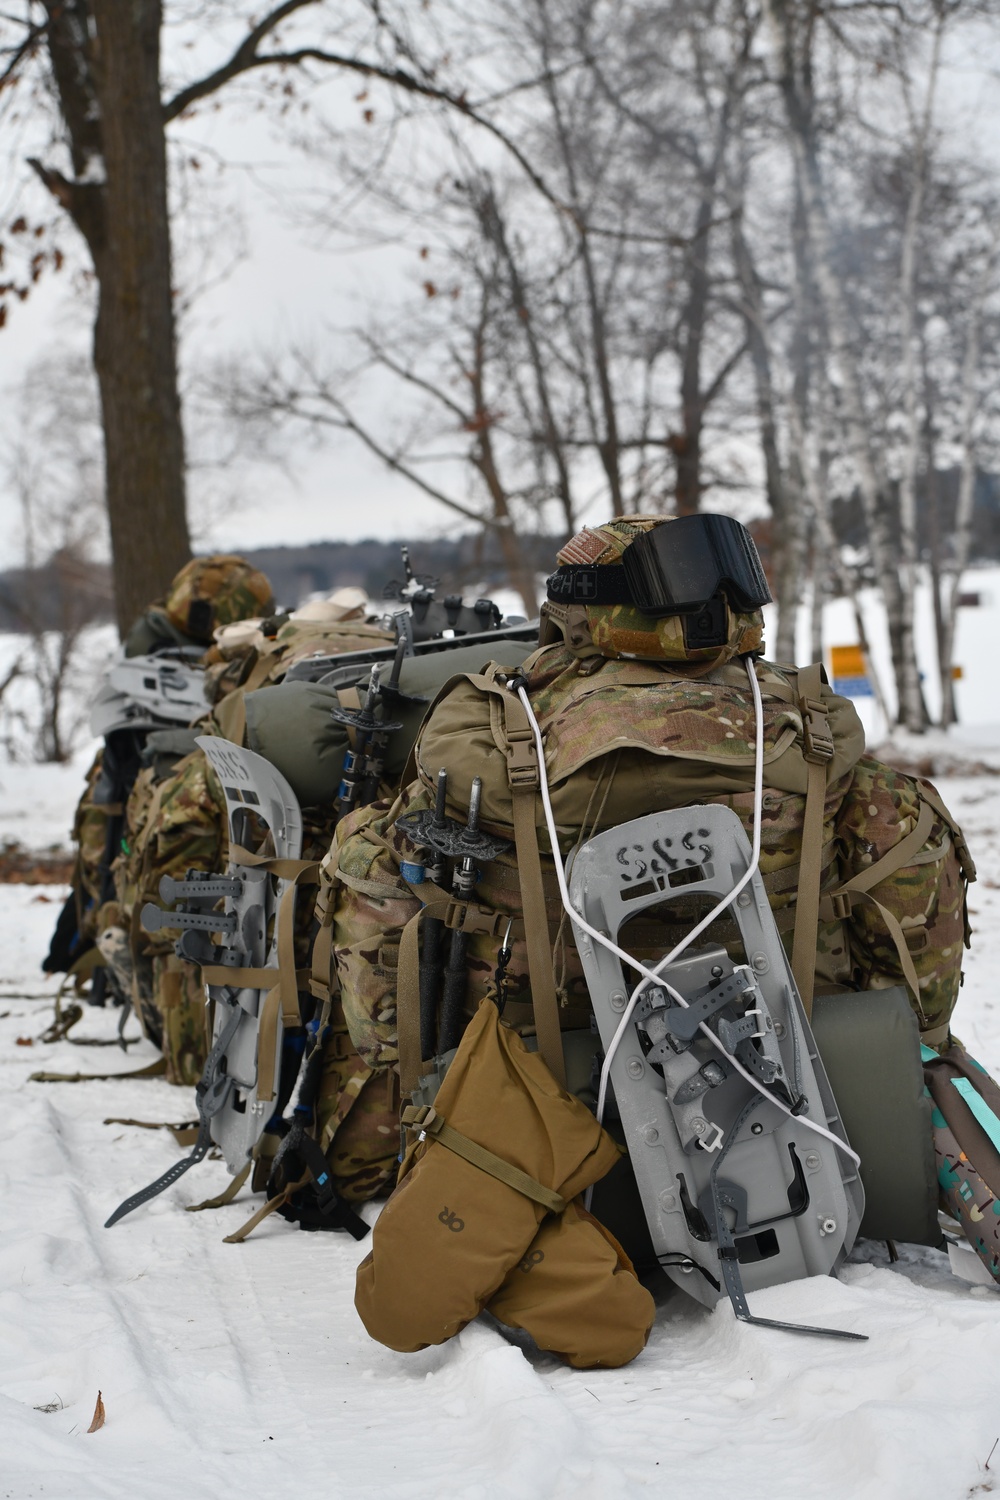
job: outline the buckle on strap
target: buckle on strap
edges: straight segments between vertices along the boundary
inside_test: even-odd
[[[819,764],[827,764],[834,758],[835,746],[829,725],[828,712],[825,704],[819,700],[799,696],[798,705],[802,717],[803,733],[803,756],[808,763]]]
[[[517,787],[537,788],[540,783],[539,770],[533,736],[530,729],[522,733],[516,731],[508,736],[506,750],[509,783],[512,788]]]
[[[439,1130],[444,1123],[443,1119],[437,1115],[432,1105],[413,1105],[405,1107],[401,1114],[401,1123],[405,1129],[423,1135],[435,1132],[435,1127]]]
[[[443,919],[446,929],[473,934],[486,934],[490,936],[499,936],[509,924],[518,936],[522,935],[524,922],[507,914],[490,908],[459,901],[451,901]]]
[[[853,894],[849,891],[833,891],[820,897],[818,916],[821,921],[828,922],[845,920],[850,917],[853,909]]]

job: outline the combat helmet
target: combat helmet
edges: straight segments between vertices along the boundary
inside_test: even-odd
[[[190,639],[211,645],[215,628],[249,618],[269,615],[274,607],[271,585],[266,576],[237,555],[216,554],[193,559],[177,574],[168,591],[163,606],[166,617],[175,628]]]
[[[547,581],[548,600],[542,609],[542,644],[562,638],[576,655],[718,665],[761,648],[764,628],[761,606],[772,600],[757,551],[747,528],[730,517],[704,512],[676,518],[633,515],[580,531],[557,554],[557,568]]]

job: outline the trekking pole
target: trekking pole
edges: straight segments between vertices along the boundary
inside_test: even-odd
[[[446,814],[448,771],[442,767],[437,774],[434,808],[401,815],[396,825],[411,841],[426,852],[427,864],[421,868],[420,881],[426,877],[440,887],[444,877],[444,859],[454,843],[456,824]],[[419,1006],[421,1059],[430,1059],[436,1051],[438,1006],[442,978],[444,919],[427,915],[422,922],[419,965]]]
[[[439,917],[426,917],[423,922],[422,941],[419,970],[420,1025],[421,1059],[428,1059],[435,1054],[437,1033],[437,1016],[442,976],[443,962],[444,920]],[[442,767],[438,774],[432,825],[439,830],[445,830],[448,822],[445,811],[446,805],[448,772]],[[426,873],[435,884],[440,884],[444,874],[444,856],[439,850],[431,849],[435,860]]]
[[[348,750],[345,756],[342,777],[336,800],[338,817],[342,817],[362,803],[363,791],[368,779],[372,743],[384,735],[382,754],[389,733],[402,727],[399,722],[385,720],[379,716],[381,701],[378,665],[373,668],[363,705],[357,711],[337,706],[330,711],[334,720],[354,730],[356,738],[354,748]]]
[[[463,1029],[462,1023],[467,987],[467,957],[469,934],[458,926],[452,933],[448,959],[444,972],[440,1028],[437,1052],[442,1054],[457,1046]],[[479,874],[472,851],[463,854],[453,872],[452,889],[457,900],[464,902],[473,894]],[[479,830],[479,823],[482,793],[482,778],[476,777],[472,784],[467,823],[464,831],[467,843],[477,845],[483,837]]]
[[[481,832],[479,825],[483,781],[477,776],[472,785],[467,823],[463,826],[445,815],[448,773],[444,768],[438,772],[435,808],[404,815],[396,822],[409,839],[438,855],[431,877],[440,885],[443,872],[440,865],[445,857],[458,860],[451,886],[457,901],[466,902],[473,893],[479,874],[475,860],[487,862],[512,846],[509,839]],[[440,1027],[435,1038],[438,992],[442,979],[441,952],[445,922],[442,918],[428,917],[424,920],[423,947],[420,968],[421,1049],[424,1060],[456,1046],[460,1038],[467,982],[468,933],[456,926],[453,931],[447,964],[444,969]]]
[[[359,799],[361,804],[368,804],[377,798],[383,774],[385,756],[392,732],[402,727],[399,721],[386,722],[383,717],[370,734],[364,770],[364,776]],[[389,678],[384,684],[377,678],[378,703],[384,713],[393,711],[415,700],[400,692],[399,683],[401,669],[407,646],[407,638],[401,634],[398,641]]]

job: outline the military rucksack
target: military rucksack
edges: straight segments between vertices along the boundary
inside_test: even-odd
[[[412,777],[391,809],[367,808],[339,826],[328,868],[342,887],[335,919],[334,946],[350,1034],[363,1057],[377,1067],[400,1063],[404,1092],[414,1084],[421,1059],[418,1032],[419,928],[435,918],[468,934],[468,1014],[489,989],[507,922],[512,923],[505,977],[509,1018],[544,1035],[547,1055],[555,1060],[559,1031],[589,1024],[588,996],[554,882],[537,788],[533,742],[516,701],[491,671],[454,679],[440,693],[416,743]],[[766,725],[761,873],[805,1001],[819,988],[863,989],[907,983],[925,1042],[942,1044],[958,991],[962,945],[966,942],[965,885],[975,875],[962,835],[933,787],[863,756],[863,732],[851,703],[831,692],[816,668],[803,671],[757,663]],[[585,838],[655,809],[721,801],[749,824],[752,812],[753,722],[742,668],[733,664],[699,677],[659,664],[577,657],[559,643],[541,649],[522,667],[545,740],[549,785],[564,858]],[[404,815],[432,807],[440,769],[447,770],[447,811],[464,822],[474,777],[482,779],[481,826],[512,841],[511,848],[484,866],[472,900],[462,903],[426,880],[428,860],[399,822]],[[629,941],[637,956],[663,950],[675,929],[688,930],[688,913],[673,913],[666,924],[644,918]],[[528,964],[532,942],[539,961]]]

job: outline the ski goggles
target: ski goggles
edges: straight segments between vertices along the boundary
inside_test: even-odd
[[[630,603],[641,612],[655,618],[698,610],[722,592],[733,608],[750,613],[772,599],[754,542],[744,525],[730,517],[706,512],[680,517],[636,536],[623,552],[620,566],[561,566],[548,580],[547,596],[558,601],[594,604]]]

